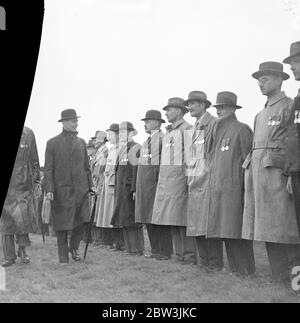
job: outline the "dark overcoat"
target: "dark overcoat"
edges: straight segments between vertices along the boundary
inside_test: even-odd
[[[211,160],[210,170],[209,197],[203,207],[207,208],[206,213],[208,217],[206,235],[208,237],[219,238],[240,239],[242,234],[243,213],[244,199],[244,171],[242,166],[249,152],[251,151],[253,139],[253,132],[249,126],[238,121],[235,115],[217,120],[213,136],[213,154]]]
[[[36,210],[34,203],[34,189],[35,184],[39,183],[40,177],[39,161],[35,137],[33,132],[29,127],[24,127],[15,162],[6,198],[4,204],[0,221],[0,232],[4,234],[22,234],[35,233],[37,229]]]
[[[49,140],[47,143],[45,158],[45,193],[53,192],[54,196],[52,203],[53,226],[55,231],[59,231],[72,230],[82,223],[89,221],[90,217],[88,195],[89,190],[94,186],[93,183],[85,141],[77,136],[77,133],[68,132],[63,130],[61,134]]]
[[[133,194],[136,190],[136,179],[137,175],[138,161],[140,154],[141,145],[138,144],[133,141],[130,141],[125,145],[120,148],[120,152],[117,159],[116,166],[115,181],[116,179],[115,188],[115,196],[114,209],[111,224],[118,227],[138,227],[142,224],[135,224],[135,202],[133,198]]]
[[[153,136],[149,137],[143,145],[139,163],[137,175],[136,194],[135,217],[136,222],[141,223],[148,224],[152,222],[152,217],[154,202],[157,186],[159,174],[160,164],[160,158],[162,147],[162,141],[163,135],[162,131],[157,131]]]

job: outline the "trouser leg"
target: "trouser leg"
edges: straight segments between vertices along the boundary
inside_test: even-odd
[[[31,242],[28,234],[25,234],[21,235],[16,235],[16,244],[20,247],[25,247],[23,248],[30,246],[31,244]]]
[[[112,229],[108,228],[102,228],[103,240],[104,245],[110,246],[113,245],[113,240]]]
[[[76,252],[79,248],[80,243],[83,238],[84,229],[84,225],[82,224],[72,230],[70,237],[70,250],[76,250]]]
[[[207,247],[208,259],[209,267],[212,269],[216,269],[220,270],[224,267],[223,256],[223,242],[221,239],[213,238],[207,238]]]
[[[128,227],[124,228],[124,236],[125,244],[127,252],[132,253],[138,253],[142,254],[144,250],[144,244],[143,231],[142,227]]]
[[[172,228],[172,236],[174,251],[178,258],[183,261],[185,260],[189,260],[193,259],[194,262],[195,258],[195,251],[194,238],[192,237],[187,237],[186,234],[186,227],[175,226],[173,227]]]
[[[300,173],[295,173],[293,174],[292,175],[292,182],[293,192],[295,204],[296,214],[298,227],[299,233],[300,236]]]
[[[274,282],[285,282],[289,280],[289,275],[288,264],[289,262],[287,252],[286,245],[283,244],[266,242],[266,248],[270,266],[272,274],[272,278]]]
[[[10,235],[2,234],[1,236],[4,259],[8,261],[11,261],[16,259],[15,243],[15,239],[14,235]]]
[[[146,224],[146,227],[150,243],[151,248],[151,252],[154,256],[155,255],[159,254],[159,231],[158,227],[152,224]]]
[[[125,247],[124,235],[123,228],[113,228],[113,237],[116,250],[123,250]]]
[[[62,263],[66,263],[69,261],[68,252],[69,254],[68,239],[68,231],[58,231],[56,232],[57,242],[58,252],[59,262]]]
[[[160,255],[169,257],[172,255],[173,251],[173,244],[172,239],[171,228],[170,226],[156,225],[155,226],[157,227],[158,243],[158,252]]]
[[[195,240],[196,248],[198,264],[201,266],[207,266],[209,265],[208,254],[208,243],[207,239],[203,236],[197,236],[199,237],[195,237]]]

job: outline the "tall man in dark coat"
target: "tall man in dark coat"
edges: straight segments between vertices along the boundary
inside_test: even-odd
[[[154,110],[148,110],[146,114],[145,118],[141,120],[145,122],[145,130],[149,137],[143,145],[139,162],[137,177],[136,194],[135,219],[137,223],[142,223],[146,225],[147,230],[151,247],[151,255],[145,255],[146,258],[155,258],[159,260],[165,260],[170,259],[173,251],[172,239],[170,227],[152,224],[152,220],[153,208],[159,173],[162,144],[163,133],[161,130],[161,124],[166,122],[161,117],[160,111]]]
[[[289,121],[288,129],[288,133],[287,148],[286,150],[288,162],[287,167],[287,173],[289,174],[288,183],[288,189],[289,193],[293,194],[294,198],[296,211],[299,234],[300,236],[300,89],[299,89],[292,108],[291,117]],[[291,44],[290,52],[290,56],[285,59],[283,62],[289,64],[294,75],[296,81],[300,81],[300,40],[298,42]]]
[[[210,173],[210,194],[207,205],[208,209],[207,230],[206,234],[207,238],[219,238],[224,240],[230,269],[234,273],[238,275],[252,275],[255,271],[253,245],[253,241],[242,240],[243,209],[244,205],[244,172],[242,166],[246,158],[252,147],[253,135],[251,128],[247,125],[238,121],[235,113],[236,109],[242,108],[237,103],[237,96],[231,92],[222,92],[217,94],[217,101],[214,106],[217,110],[218,119],[213,134],[213,143],[212,147],[213,151]]]
[[[143,225],[135,223],[135,202],[136,182],[138,163],[138,158],[139,160],[141,146],[134,141],[133,138],[137,133],[131,122],[120,122],[119,129],[120,149],[116,164],[116,173],[115,194],[114,209],[111,224],[117,227],[123,227],[123,232],[126,250],[129,255],[142,255],[144,251]]]
[[[18,248],[17,254],[21,259],[21,263],[29,263],[30,259],[26,253],[25,248],[30,245],[29,233],[35,233],[37,229],[36,217],[35,214],[36,210],[34,206],[34,189],[38,186],[40,179],[39,161],[34,132],[29,127],[24,127],[15,162],[8,190],[4,204],[0,221],[0,230],[2,239],[2,243],[4,255],[4,261],[2,266],[7,267],[13,265],[16,259],[15,244],[15,235]]]
[[[68,263],[68,252],[72,253],[72,258],[76,261],[80,261],[80,257],[78,253],[79,244],[83,236],[83,223],[88,222],[90,219],[88,194],[90,191],[95,192],[86,147],[85,141],[77,136],[78,117],[75,110],[71,109],[67,109],[61,112],[61,119],[58,121],[63,123],[63,129],[61,133],[47,142],[45,158],[45,190],[47,198],[52,200],[52,205],[53,225],[57,235],[58,254],[60,263]],[[70,231],[70,241],[68,246],[68,231]]]

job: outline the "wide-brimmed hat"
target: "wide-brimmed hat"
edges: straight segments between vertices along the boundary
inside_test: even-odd
[[[290,56],[285,59],[284,59],[283,63],[287,63],[288,64],[291,60],[297,56],[300,56],[300,41],[296,42],[295,42],[291,44],[290,49]]]
[[[61,122],[65,120],[77,119],[81,117],[79,116],[77,116],[76,111],[73,109],[66,109],[61,112],[61,119],[57,121],[60,122]]]
[[[275,75],[280,76],[285,80],[289,79],[291,77],[286,73],[283,71],[284,67],[282,63],[270,61],[269,62],[265,62],[260,64],[259,67],[259,71],[256,72],[252,74],[252,77],[256,79],[258,79],[263,76],[268,75]]]
[[[142,121],[151,120],[156,120],[162,122],[160,123],[165,123],[165,119],[164,121],[161,116],[161,112],[157,110],[148,110],[146,113],[145,117],[142,119],[141,119]]]
[[[184,103],[185,101],[183,99],[176,97],[168,99],[168,103],[167,106],[164,107],[163,110],[168,110],[168,108],[178,108],[182,109],[184,113],[185,113],[189,112]]]
[[[115,123],[114,123],[110,125],[109,129],[106,130],[107,132],[110,131],[118,133],[119,131],[119,124]]]
[[[99,139],[101,141],[107,141],[107,136],[106,132],[99,130],[97,132],[96,130],[95,136],[91,138],[92,140]]]
[[[211,106],[211,102],[207,99],[207,96],[205,92],[199,91],[193,91],[189,93],[188,98],[184,103],[186,106],[191,102],[195,101],[203,103],[205,103],[207,107]]]
[[[136,131],[136,130],[131,122],[125,121],[123,123],[122,121],[119,125],[119,130],[125,130],[132,131]]]
[[[216,107],[227,106],[232,106],[236,108],[237,109],[241,109],[242,107],[238,105],[237,104],[237,96],[235,93],[227,91],[222,91],[224,92],[219,92],[217,95],[216,103],[212,106]]]

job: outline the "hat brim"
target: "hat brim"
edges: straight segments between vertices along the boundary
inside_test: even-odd
[[[196,101],[202,103],[206,103],[209,107],[212,106],[212,103],[208,100],[192,99],[188,99],[190,100],[187,100],[183,103],[186,105],[187,105],[191,102],[192,102]]]
[[[291,55],[285,59],[284,58],[283,63],[288,64],[295,58],[298,56],[300,57],[300,52],[296,53],[292,55]]]
[[[119,132],[121,130],[136,131],[136,129],[132,128],[119,128]]]
[[[143,118],[145,119],[141,119],[141,121],[145,121],[150,120],[160,121],[161,123],[165,123],[165,120],[161,119],[147,118]]]
[[[263,76],[268,75],[275,75],[280,76],[284,79],[282,80],[288,80],[290,77],[287,73],[283,72],[276,71],[270,70],[266,70],[262,71],[258,71],[252,74],[252,77],[256,79],[258,79]]]
[[[111,131],[117,133],[119,132],[119,128],[118,130],[116,129],[109,129],[105,130],[107,132]]]
[[[225,103],[219,103],[221,104],[217,104],[211,105],[214,107],[219,108],[217,107],[227,106],[231,106],[237,109],[242,109],[242,107],[238,105],[236,105]]]
[[[75,117],[69,118],[63,118],[57,121],[60,122],[74,119],[82,118],[79,116]]]
[[[190,112],[189,111],[186,107],[173,105],[168,105],[164,107],[163,110],[165,111],[169,109],[170,108],[178,108],[182,110],[186,113]]]

